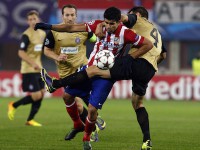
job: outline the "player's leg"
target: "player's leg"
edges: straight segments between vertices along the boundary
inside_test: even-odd
[[[85,108],[81,99],[82,98],[76,97],[75,96],[75,100],[76,102],[78,107],[78,111],[80,116],[81,121],[84,122],[86,121],[86,116],[87,118],[88,112],[86,108]]]
[[[63,97],[64,101],[66,105],[66,109],[69,115],[73,122],[73,127],[71,131],[65,136],[65,140],[69,140],[73,139],[76,135],[77,133],[85,131],[84,130],[84,125],[82,121],[81,120],[79,113],[78,107],[80,108],[75,100],[75,97],[71,95],[67,92],[65,92],[64,96]],[[69,92],[69,87],[68,90]],[[66,91],[66,89],[64,90]]]
[[[29,74],[22,74],[22,88],[24,92],[32,92],[30,93],[34,92],[39,91],[44,88],[44,84],[41,80],[40,75],[39,73],[31,73]],[[26,96],[15,102],[10,102],[8,108],[8,116],[10,120],[13,120],[14,118],[15,113],[17,108],[22,105],[33,104],[35,99],[31,96],[33,95],[30,95]]]
[[[149,120],[148,114],[144,106],[143,107],[142,99],[143,101],[143,96],[140,96],[133,93],[132,102],[132,104],[135,110],[137,118],[137,120],[139,124],[143,134],[143,143],[141,149],[142,150],[151,150],[152,148],[152,144],[150,135]]]
[[[150,133],[149,122],[149,118],[148,113],[146,109],[143,104],[144,95],[145,95],[148,84],[152,77],[154,76],[155,72],[155,71],[152,66],[142,59],[139,59],[133,63],[133,66],[135,66],[135,72],[133,76],[132,81],[133,86],[132,88],[133,92],[132,101],[132,105],[136,113],[137,119],[143,134],[143,143],[141,149],[144,150],[151,150],[152,148],[151,138]],[[142,68],[144,69],[141,69]]]
[[[39,90],[41,91],[33,92],[31,93],[31,97],[33,100],[31,108],[29,115],[27,119],[26,125],[34,126],[38,126],[39,127],[43,125],[39,123],[34,120],[35,115],[37,114],[41,106],[42,98],[43,100],[44,90]]]
[[[37,74],[32,74],[31,81],[31,85],[33,86],[32,90],[28,91],[31,92],[31,96],[33,100],[31,108],[30,113],[27,119],[26,125],[37,126],[41,126],[43,125],[39,123],[34,120],[35,115],[37,114],[41,107],[42,100],[44,96],[44,84],[40,76],[40,73],[35,73]]]
[[[79,85],[77,84],[81,84],[90,78],[91,78],[96,75],[100,76],[104,78],[110,78],[110,74],[109,70],[102,70],[98,68],[95,66],[91,66],[86,69],[87,70],[82,70],[79,72],[77,72],[66,77],[61,79],[56,79],[47,74],[46,70],[43,68],[41,71],[41,76],[46,86],[47,91],[49,91],[51,93],[55,91],[57,89],[62,87],[69,86],[73,87]]]
[[[97,77],[92,79],[92,88],[89,100],[88,112],[88,116],[85,123],[85,130],[83,140],[84,146],[87,142],[87,145],[91,144],[89,143],[91,134],[95,126],[96,121],[97,117],[97,110],[102,108],[102,106],[106,100],[109,93],[112,88],[114,81],[109,80],[101,78],[97,78]]]

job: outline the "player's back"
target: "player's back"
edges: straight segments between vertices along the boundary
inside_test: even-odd
[[[159,32],[155,26],[145,18],[141,17],[137,17],[137,19],[136,23],[133,27],[132,30],[138,34],[143,36],[148,39],[153,43],[153,48],[141,57],[142,58],[146,59],[148,62],[152,64],[152,65],[155,69],[155,70],[159,69],[157,67],[157,60],[161,52],[162,43],[161,36]],[[133,48],[128,52],[131,53],[137,50],[137,48]]]

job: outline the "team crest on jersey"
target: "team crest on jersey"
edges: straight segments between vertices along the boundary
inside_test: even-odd
[[[78,45],[81,41],[82,40],[78,37],[76,37],[75,41]]]

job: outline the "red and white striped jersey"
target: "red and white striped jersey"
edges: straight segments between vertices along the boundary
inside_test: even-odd
[[[108,33],[105,28],[103,28],[103,32],[105,32],[106,37],[99,39],[98,37],[92,52],[91,53],[89,58],[88,63],[89,66],[93,65],[94,58],[97,52],[101,50],[107,50],[111,51],[114,55],[116,57],[122,57],[125,51],[125,46],[128,44],[132,44],[136,46],[137,46],[141,45],[144,39],[145,38],[141,36],[136,34],[136,33],[126,27],[122,24],[119,24],[119,25],[115,31],[114,33]],[[86,30],[90,32],[92,32],[91,31],[95,33],[96,28],[98,24],[102,22],[101,20],[97,20],[93,21],[86,23]]]

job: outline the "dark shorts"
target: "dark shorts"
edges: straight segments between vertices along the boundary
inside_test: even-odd
[[[115,81],[109,79],[105,79],[98,77],[94,77],[90,79],[89,79],[83,83],[79,85],[76,86],[78,87],[72,87],[74,88],[69,87],[69,86],[65,88],[65,92],[73,96],[77,96],[81,98],[85,101],[86,104],[89,103],[93,106],[98,109],[101,109],[109,94],[112,88]]]
[[[44,89],[44,83],[41,78],[40,73],[25,73],[27,74],[22,74],[22,88],[24,92],[36,92],[42,90],[40,89]]]
[[[134,93],[140,96],[144,96],[146,92],[146,90],[148,86],[149,81],[151,80],[155,73],[155,69],[153,67],[149,62],[142,58],[133,59],[130,55],[126,55],[126,56],[119,58],[116,59],[115,62],[114,66],[110,69],[111,78],[115,80],[132,80],[132,89]]]

